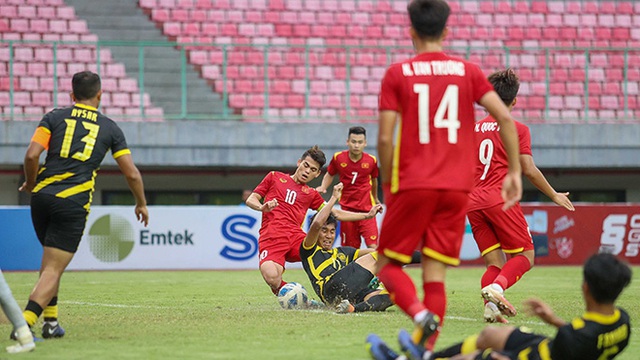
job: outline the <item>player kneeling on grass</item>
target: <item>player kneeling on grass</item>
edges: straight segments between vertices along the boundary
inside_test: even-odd
[[[588,360],[613,359],[628,346],[631,326],[629,316],[624,310],[615,306],[615,302],[622,291],[631,281],[631,269],[612,254],[603,253],[594,255],[587,260],[583,268],[582,292],[586,307],[586,313],[568,323],[555,315],[549,305],[537,299],[531,299],[525,302],[528,312],[559,329],[554,339],[532,333],[525,328],[486,326],[479,335],[470,336],[462,342],[433,354],[430,359],[480,360],[487,359],[502,360],[506,359],[523,360],[548,359],[561,360]],[[371,334],[367,340],[371,354],[376,359],[396,359],[401,358],[375,335]]]
[[[336,218],[331,215],[331,210],[341,196],[344,184],[339,183],[334,186],[331,198],[327,203],[314,217],[308,232],[300,248],[302,263],[315,291],[325,304],[336,307],[336,311],[341,313],[371,311],[383,311],[392,305],[390,297],[384,289],[370,288],[369,284],[374,278],[373,272],[376,266],[377,254],[373,249],[358,249],[351,247],[344,247],[332,248],[335,239],[336,223]],[[348,216],[361,217],[357,220],[372,219],[381,209],[381,205],[377,204],[367,213],[353,213]]]

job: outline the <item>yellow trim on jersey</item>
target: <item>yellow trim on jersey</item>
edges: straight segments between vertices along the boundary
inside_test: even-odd
[[[481,255],[483,256],[490,252],[501,247],[501,245],[500,244],[496,244],[488,248],[483,251],[482,251]]]
[[[529,358],[529,354],[531,353],[532,349],[529,347],[519,352],[518,356],[518,360],[528,360]]]
[[[538,348],[538,353],[540,357],[541,360],[551,360],[551,358],[549,346],[549,339],[547,338],[545,339],[539,343]]]
[[[424,255],[432,258],[443,263],[454,266],[458,266],[460,264],[460,260],[456,258],[450,257],[439,253],[431,249],[427,248],[423,248],[422,251]]]
[[[369,254],[377,261],[378,259],[378,251],[374,251]]]
[[[599,313],[591,312],[586,312],[582,317],[583,319],[593,321],[602,325],[609,325],[613,324],[619,320],[621,315],[620,310],[616,309],[613,315],[604,315]]]
[[[473,352],[477,350],[477,340],[479,336],[479,335],[476,334],[468,337],[464,340],[461,346],[460,354],[464,355],[473,353]]]
[[[132,154],[131,153],[130,149],[126,148],[128,149],[123,149],[118,151],[115,153],[113,153],[113,158],[116,159],[121,156],[128,154]]]
[[[524,249],[522,246],[521,248],[515,249],[511,249],[509,250],[503,249],[503,252],[506,253],[510,254],[513,253],[519,253],[524,251]]]
[[[584,328],[585,324],[583,319],[581,318],[576,318],[572,320],[571,323],[573,329],[578,330]]]
[[[97,108],[93,107],[92,106],[79,103],[75,103],[74,106],[85,109],[95,111],[97,111]]]
[[[79,193],[91,190],[94,186],[94,184],[95,184],[93,179],[90,180],[86,182],[66,189],[56,194],[57,197],[62,198],[66,198],[70,196],[75,195]]]
[[[383,254],[387,257],[396,260],[405,264],[409,264],[411,260],[411,256],[410,256],[387,249],[383,249]]]
[[[401,119],[400,119],[397,131],[396,138],[396,145],[394,148],[393,153],[391,173],[391,177],[390,192],[394,194],[398,191],[399,187],[399,169],[400,149],[401,141],[402,123]],[[396,116],[400,116],[399,114]]]
[[[61,181],[66,179],[76,174],[71,172],[67,172],[62,174],[52,176],[41,181],[40,181],[32,191],[32,193],[36,193],[42,189],[43,188],[55,182]]]

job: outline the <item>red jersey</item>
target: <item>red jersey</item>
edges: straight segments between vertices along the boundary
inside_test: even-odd
[[[360,160],[354,162],[350,159],[348,150],[336,152],[332,158],[327,169],[328,173],[332,176],[338,174],[340,182],[344,184],[340,205],[344,210],[359,212],[368,212],[375,204],[375,200],[371,194],[372,186],[372,180],[378,177],[378,168],[377,159],[373,156],[364,152]]]
[[[473,186],[474,162],[474,139],[473,126],[475,122],[474,104],[493,88],[477,65],[439,52],[437,53],[422,53],[411,59],[390,66],[382,81],[379,110],[392,110],[401,114],[397,140],[394,149],[391,177],[391,193],[409,189],[436,189],[457,190],[470,192]]]
[[[501,192],[503,182],[508,170],[508,158],[499,134],[499,127],[496,121],[490,116],[475,124],[475,130],[476,136],[475,140],[476,148],[474,152],[475,162],[475,187],[470,196],[470,204],[469,211],[488,208],[503,203]],[[519,141],[519,150],[521,155],[531,155],[531,141],[529,128],[525,125],[515,120]]]
[[[297,183],[292,179],[291,175],[279,172],[273,171],[268,174],[253,191],[263,197],[265,203],[275,198],[279,203],[271,212],[263,212],[262,217],[262,223],[259,232],[261,242],[265,238],[282,237],[288,238],[300,233],[304,234],[302,227],[303,222],[308,209],[319,210],[325,202],[317,191],[309,186]]]

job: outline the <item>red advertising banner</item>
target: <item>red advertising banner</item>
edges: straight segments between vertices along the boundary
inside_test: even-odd
[[[580,265],[591,255],[599,251],[606,251],[614,254],[632,264],[640,264],[640,204],[624,205],[575,205],[576,210],[571,212],[554,205],[532,205],[522,204],[522,208],[528,223],[535,247],[536,257],[536,265],[546,264],[551,265]],[[481,259],[471,259],[467,257],[462,264],[484,264]]]

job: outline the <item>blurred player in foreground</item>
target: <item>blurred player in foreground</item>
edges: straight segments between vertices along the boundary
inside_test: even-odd
[[[100,77],[89,71],[73,74],[71,97],[75,104],[71,107],[55,109],[45,115],[39,124],[27,149],[24,161],[25,181],[18,190],[31,193],[31,214],[35,232],[44,249],[39,279],[32,291],[23,314],[28,325],[33,326],[42,313],[45,321],[41,332],[44,338],[55,338],[64,336],[65,332],[58,322],[58,293],[61,276],[74,255],[81,240],[90,208],[98,169],[107,152],[111,151],[135,198],[135,217],[147,227],[148,215],[142,177],[134,163],[123,133],[116,123],[98,111],[102,94]],[[47,154],[44,166],[39,168],[40,154],[47,149]]]
[[[391,299],[386,291],[382,289],[373,289],[368,286],[374,277],[377,255],[374,249],[357,249],[353,247],[344,247],[332,248],[335,238],[336,220],[331,214],[331,210],[342,195],[343,183],[339,183],[334,186],[331,198],[319,212],[314,216],[308,232],[300,248],[303,267],[309,278],[316,293],[326,305],[336,307],[336,311],[341,313],[371,311],[383,311],[392,305]],[[379,204],[372,207],[368,213],[357,214],[362,219],[373,219],[382,208]]]
[[[602,253],[591,256],[584,264],[583,271],[582,295],[586,306],[586,313],[568,323],[555,315],[549,305],[540,300],[530,299],[525,302],[529,313],[558,329],[556,336],[552,338],[535,334],[523,327],[518,328],[509,326],[486,326],[479,335],[470,336],[460,343],[434,353],[430,359],[481,360],[488,359],[501,360],[505,359],[518,360],[606,360],[613,359],[625,349],[628,344],[631,328],[629,316],[626,311],[616,306],[615,302],[622,291],[631,282],[631,269],[612,254]],[[378,360],[403,359],[375,335],[371,335],[368,339],[372,356]]]
[[[322,180],[322,185],[317,188],[318,192],[324,194],[333,181],[336,173],[339,177],[339,181],[344,185],[343,193],[339,203],[342,209],[355,212],[366,212],[380,202],[378,198],[378,178],[379,172],[377,158],[363,151],[367,144],[366,137],[366,129],[360,126],[349,128],[347,143],[348,150],[335,153],[329,163],[327,171]],[[341,223],[341,245],[359,248],[363,237],[367,247],[372,248],[377,247],[378,229],[376,218],[344,223]]]
[[[498,133],[499,128],[498,123],[489,116],[475,124],[475,142],[478,155],[476,159],[475,188],[471,193],[468,216],[474,238],[483,257],[487,268],[481,279],[481,294],[485,300],[484,317],[485,321],[507,323],[505,316],[516,316],[516,310],[503,295],[504,291],[516,283],[534,264],[534,248],[532,238],[522,210],[519,203],[507,210],[503,210],[504,202],[501,195],[502,182],[508,170],[507,156]],[[568,197],[569,193],[559,193],[555,191],[535,164],[531,153],[531,137],[529,129],[525,124],[515,121],[519,139],[520,163],[524,174],[535,186],[555,203],[570,211],[575,209]],[[512,68],[491,74],[488,79],[501,99],[510,111],[516,105],[519,86],[519,80]],[[511,256],[506,261],[505,253]]]
[[[18,305],[1,271],[0,272],[0,304],[5,314],[13,326],[14,327],[13,332],[18,343],[5,348],[8,353],[19,353],[33,351],[35,348],[34,337],[22,314]]]
[[[466,210],[474,178],[474,130],[475,118],[474,102],[484,106],[500,125],[500,133],[508,155],[509,167],[502,189],[505,209],[515,204],[522,195],[517,133],[509,112],[477,65],[445,54],[442,43],[448,32],[446,25],[451,9],[444,0],[414,0],[407,6],[411,23],[410,34],[418,55],[413,58],[390,66],[381,84],[378,147],[384,196],[387,207],[379,239],[378,276],[396,304],[414,321],[413,336],[402,330],[399,336],[405,350],[413,358],[422,358],[434,345],[446,311],[445,279],[447,266],[457,266],[464,231]],[[402,265],[409,262],[412,252],[418,248],[422,251],[422,279],[424,298],[420,301],[411,278],[403,270]]]

